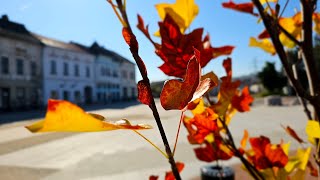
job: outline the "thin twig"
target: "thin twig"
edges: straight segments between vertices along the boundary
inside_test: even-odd
[[[130,51],[133,57],[136,62],[141,75],[149,93],[151,97],[149,106],[153,113],[153,115],[157,124],[161,137],[163,141],[168,158],[168,160],[171,166],[172,171],[174,175],[177,180],[181,180],[181,178],[178,170],[168,141],[158,112],[157,108],[155,104],[154,98],[151,92],[151,89],[150,82],[147,75],[144,65],[140,56],[139,55],[138,51],[138,47],[131,47],[129,44],[130,48]],[[130,38],[134,38],[133,41],[136,41],[135,36],[130,25],[126,11],[122,3],[122,0],[116,0],[119,9],[123,19],[127,26],[126,27],[128,31],[132,37]]]
[[[175,153],[177,145],[179,135],[182,121],[183,121],[184,111],[182,111],[181,114],[179,123],[178,128],[176,135],[175,143],[174,144],[173,155],[174,157]]]

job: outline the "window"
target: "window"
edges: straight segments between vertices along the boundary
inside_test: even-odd
[[[66,76],[70,75],[69,74],[69,70],[68,63],[64,62],[66,63],[63,63],[63,74]]]
[[[74,75],[78,77],[79,75],[79,65],[76,64],[74,67]]]
[[[86,67],[86,77],[90,77],[90,68],[88,67]]]
[[[106,74],[107,76],[111,76],[111,73],[109,68],[106,69]]]
[[[118,74],[115,70],[113,73],[113,77],[118,77]]]
[[[56,67],[56,63],[53,59],[50,63],[50,74],[53,75],[57,74]]]
[[[23,60],[21,59],[17,59],[16,62],[16,70],[18,75],[23,75],[24,73],[24,67]]]
[[[9,59],[6,57],[1,57],[1,73],[4,74],[9,74]]]
[[[126,71],[122,71],[122,77],[125,79],[127,79],[127,72]]]
[[[104,76],[104,67],[101,67],[100,70],[100,75],[103,76]]]
[[[77,103],[81,101],[81,95],[80,91],[75,91],[74,94],[74,99],[76,103],[77,101]]]
[[[37,66],[36,62],[31,62],[30,64],[31,74],[32,76],[36,76]]]
[[[131,71],[130,76],[131,80],[134,80],[135,79],[133,71],[132,73]]]
[[[63,99],[65,100],[69,100],[69,92],[67,91],[63,91]]]
[[[52,92],[51,90],[50,97],[52,99],[58,99],[58,92],[54,90]]]

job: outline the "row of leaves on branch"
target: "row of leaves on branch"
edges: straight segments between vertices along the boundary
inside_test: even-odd
[[[219,78],[212,72],[202,75],[201,70],[213,59],[223,55],[230,55],[235,47],[229,45],[220,47],[212,47],[209,35],[203,36],[203,28],[192,30],[189,34],[185,32],[199,12],[198,6],[191,0],[178,0],[173,4],[157,4],[156,8],[162,21],[159,22],[159,31],[154,34],[161,38],[161,43],[155,42],[149,33],[148,26],[144,24],[143,18],[139,15],[137,27],[150,41],[154,45],[155,53],[165,62],[159,67],[166,75],[180,78],[166,81],[161,92],[160,101],[163,108],[167,110],[180,110],[182,114],[180,120],[187,129],[189,143],[195,146],[194,152],[197,158],[202,161],[209,162],[220,160],[227,160],[233,157],[238,157],[243,163],[246,170],[256,179],[274,179],[301,178],[305,176],[307,166],[312,176],[317,176],[317,172],[309,159],[311,148],[306,146],[306,142],[299,137],[291,127],[283,127],[291,136],[301,144],[295,155],[289,155],[289,143],[272,144],[269,138],[264,136],[256,137],[250,137],[246,130],[238,148],[228,127],[235,112],[246,112],[250,110],[250,105],[253,101],[248,88],[239,89],[240,81],[232,81],[232,58],[226,58],[223,62],[223,66],[226,72],[226,76]],[[173,158],[176,145],[175,143],[172,157],[169,152],[165,153],[136,130],[148,129],[152,127],[145,124],[132,125],[126,118],[116,122],[108,122],[102,115],[85,113],[82,109],[69,102],[60,100],[49,100],[47,113],[45,119],[26,127],[32,132],[67,131],[77,132],[104,131],[122,129],[131,129],[144,138],[160,151],[166,158]],[[138,53],[139,46],[127,19],[125,6],[118,6],[123,1],[117,0],[118,7],[110,0],[108,0],[124,27],[122,33],[138,66],[143,78],[138,84],[138,98],[142,103],[148,105],[154,112],[155,106],[147,76],[147,70]],[[277,21],[279,25],[295,38],[300,39],[302,22],[300,11],[292,17],[287,18],[281,17],[279,10],[267,9]],[[263,31],[258,37],[263,41],[258,41],[254,38],[250,38],[250,46],[257,46],[272,54],[276,52],[271,42],[267,31]],[[237,4],[231,1],[222,4],[223,7],[228,8],[258,16],[254,11],[254,5],[250,3],[243,3]],[[319,123],[315,121],[308,121],[306,129],[310,142],[314,144],[320,137],[320,130]],[[291,48],[295,46],[294,42],[284,32],[279,32],[280,40],[286,47]],[[210,98],[204,99],[213,88],[219,88],[218,98],[217,102],[213,102]],[[320,15],[314,12],[315,32],[320,33]],[[165,180],[173,179],[177,176],[173,172],[166,172]],[[177,161],[176,168],[180,173],[184,167],[183,163]],[[273,0],[267,1],[259,0],[265,5],[277,1]],[[186,110],[191,111],[192,117],[183,115]],[[158,179],[158,176],[150,176],[150,179]],[[246,147],[248,140],[252,148]]]

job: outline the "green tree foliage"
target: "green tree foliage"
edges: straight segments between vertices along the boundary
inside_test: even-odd
[[[278,94],[282,92],[282,88],[287,85],[287,78],[275,69],[275,64],[267,61],[264,67],[261,72],[258,73],[258,76],[261,81],[263,85],[270,93],[274,94]]]

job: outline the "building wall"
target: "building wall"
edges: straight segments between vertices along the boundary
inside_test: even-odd
[[[132,63],[125,61],[123,61],[120,66],[121,80],[120,89],[121,87],[120,94],[121,98],[124,99],[133,99],[137,97],[137,89],[135,77],[135,65]]]
[[[66,49],[61,49],[53,47],[45,46],[43,53],[43,59],[44,79],[43,83],[44,97],[43,97],[46,103],[49,98],[60,99],[64,99],[79,104],[88,104],[96,101],[96,96],[94,79],[94,56],[90,54],[82,52],[78,52]],[[65,63],[68,67],[68,74],[64,75]],[[78,76],[75,71],[75,66],[78,66]],[[54,70],[52,62],[55,62],[56,70]],[[87,71],[89,71],[89,76],[87,76]]]
[[[120,100],[120,63],[116,61],[110,57],[102,55],[98,55],[96,56],[95,65],[95,72],[96,94],[97,100],[98,102],[107,103],[114,101]]]
[[[11,36],[6,36],[3,34],[1,34],[0,39],[0,109],[6,109],[33,108],[37,107],[42,104],[41,76],[41,47],[40,43],[25,41],[21,38],[17,39]],[[8,58],[8,62],[9,66],[8,73],[3,73],[4,64],[2,64],[2,58]],[[18,74],[17,63],[19,58],[23,64],[22,68],[22,74]]]

